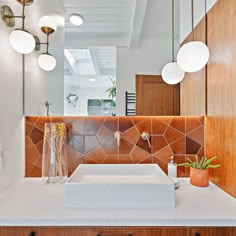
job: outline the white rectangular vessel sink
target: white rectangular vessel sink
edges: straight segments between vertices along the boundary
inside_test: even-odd
[[[154,164],[100,164],[96,165],[84,164],[80,164],[65,184],[64,189],[64,203],[65,207],[94,208],[175,208],[175,190],[173,182],[165,174],[158,165]]]

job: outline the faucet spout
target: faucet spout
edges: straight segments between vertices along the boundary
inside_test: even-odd
[[[119,147],[120,146],[121,132],[120,131],[116,131],[114,134],[114,136],[117,140],[117,146]]]

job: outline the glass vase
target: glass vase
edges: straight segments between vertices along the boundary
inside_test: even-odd
[[[68,162],[67,157],[65,154],[66,131],[66,128],[65,123],[45,123],[44,138],[43,148],[42,165],[42,177],[43,183],[53,184],[58,183],[64,182],[64,181],[68,176]]]

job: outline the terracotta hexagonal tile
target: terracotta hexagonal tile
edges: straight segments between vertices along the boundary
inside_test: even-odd
[[[185,117],[174,117],[170,124],[171,127],[175,129],[184,134],[185,134]]]
[[[155,153],[167,146],[168,144],[164,138],[163,136],[152,136],[152,147],[153,153]]]
[[[148,117],[142,116],[134,116],[129,118],[133,121],[134,125],[136,125],[146,120]]]
[[[153,163],[153,158],[154,157],[150,156],[140,162],[138,163],[141,164],[149,164]]]
[[[64,118],[61,116],[52,116],[51,119],[52,122],[55,123],[65,123]]]
[[[154,117],[152,119],[152,135],[160,135],[164,134],[164,133],[166,130],[168,126],[160,121]]]
[[[34,164],[28,161],[26,161],[25,164],[25,177],[31,177],[30,173],[31,173],[35,166]]]
[[[78,160],[83,158],[84,155],[75,149],[68,145],[65,146],[65,147],[67,154],[68,160],[68,164],[69,166],[76,161],[78,161]]]
[[[118,131],[118,117],[114,117],[110,116],[112,117],[107,117],[103,124],[106,128],[111,129],[109,130],[116,132],[114,131]]]
[[[80,152],[81,153],[85,153],[85,136],[81,135],[68,134],[68,145],[69,145]]]
[[[120,164],[133,164],[134,163],[132,159],[129,155],[119,155],[118,162]]]
[[[66,124],[72,124],[70,123],[75,122],[84,117],[76,116],[64,116],[63,119]]]
[[[90,117],[86,117],[90,120],[96,122],[101,125],[102,125],[106,118],[103,116],[88,116]]]
[[[114,137],[113,139],[109,141],[104,144],[103,143],[103,147],[107,154],[109,155],[114,154],[112,155],[117,154],[118,154],[118,150],[117,141]]]
[[[42,131],[44,131],[45,125],[45,123],[51,123],[51,117],[48,116],[44,117],[46,116],[42,117],[39,117],[36,123],[35,122],[35,127],[36,127]]]
[[[140,135],[136,128],[137,127],[134,127],[130,129],[123,133],[122,134],[122,139],[124,139],[133,144],[136,144],[140,138]]]
[[[85,135],[89,135],[88,136],[90,135],[95,136],[100,128],[101,126],[100,124],[93,120],[86,118],[85,121]]]
[[[172,150],[169,145],[165,147],[153,154],[154,156],[155,157],[160,160],[166,163],[168,163],[170,161],[170,157],[173,156],[174,156],[174,154]]]
[[[123,139],[121,139],[120,142],[119,150],[119,154],[130,154],[131,150],[132,151],[134,147],[134,145]]]
[[[191,138],[186,137],[186,154],[197,154],[199,151],[201,147],[201,145],[190,139]]]
[[[33,128],[29,136],[34,144],[36,144],[41,141],[43,140],[44,135],[43,131],[40,130],[36,128]]]
[[[139,131],[140,135],[144,132],[146,132],[150,134],[151,136],[151,118],[149,118],[151,117],[147,118],[142,122],[137,125],[136,126],[137,130]]]
[[[202,124],[199,119],[198,117],[186,117],[186,133],[188,133],[200,127],[201,125],[202,127]]]
[[[142,139],[143,138],[139,138],[139,140],[136,145],[138,147],[144,150],[149,153],[152,153],[152,136],[150,139],[151,148],[150,149],[149,145],[147,141]]]
[[[172,120],[173,120],[173,116],[156,116],[158,117],[154,117],[165,124],[169,126]]]
[[[128,130],[135,125],[133,123],[130,118],[131,117],[125,116],[127,117],[119,117],[119,131],[124,132]]]
[[[26,154],[26,161],[29,162],[33,163],[33,165],[36,161],[39,155],[40,155],[36,148],[31,139],[27,136],[25,140]]]
[[[108,155],[105,159],[103,163],[104,164],[118,164],[119,157],[117,156],[119,155]]]
[[[36,148],[40,155],[42,155],[43,151],[43,140],[41,141],[36,144],[35,145]]]
[[[204,128],[202,127],[199,128],[187,134],[187,137],[191,139],[197,143],[201,145],[205,144],[204,143]]]
[[[88,159],[95,161],[95,162],[100,164],[103,163],[107,155],[105,151],[102,147],[99,147],[90,152],[85,155],[85,162]]]
[[[150,156],[150,153],[149,153],[142,149],[136,146],[133,150],[131,154],[130,155],[132,159],[135,163],[139,163],[146,159]]]
[[[184,135],[175,129],[170,127],[168,127],[168,129],[166,131],[164,135],[166,139],[169,144],[183,137],[184,137]]]
[[[170,145],[171,148],[175,155],[176,154],[185,154],[185,139],[184,137],[180,139],[171,144]]]
[[[81,119],[75,121],[71,124],[71,128],[74,134],[83,135],[85,135],[85,118],[81,118]]]
[[[26,122],[25,125],[25,135],[29,135],[33,128],[33,126],[29,123]]]
[[[25,121],[33,126],[34,126],[37,121],[39,117],[37,116],[26,116],[25,119]]]
[[[96,135],[100,143],[103,144],[110,140],[114,138],[114,132],[109,129],[105,128],[107,127],[102,126],[98,132],[97,135]]]

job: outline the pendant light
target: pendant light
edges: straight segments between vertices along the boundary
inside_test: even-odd
[[[1,16],[6,26],[10,27],[14,27],[15,25],[15,19],[17,18],[21,18],[22,20],[22,27],[11,32],[9,39],[11,47],[16,51],[19,53],[24,54],[28,54],[32,52],[33,50],[37,50],[36,41],[38,41],[38,38],[26,30],[25,29],[25,7],[30,5],[36,1],[34,0],[15,0],[22,5],[22,15],[20,16],[15,16],[11,8],[10,7],[5,5],[1,7]]]
[[[181,68],[186,72],[196,72],[202,69],[207,63],[209,59],[209,50],[207,46],[203,42],[199,41],[194,41],[194,7],[193,0],[191,1],[192,7],[191,5],[192,13],[192,23],[193,41],[185,44],[181,47],[177,55],[177,62],[180,67]],[[206,15],[206,0],[205,1],[205,17]]]
[[[47,42],[45,43],[38,43],[41,44],[45,44],[46,46],[46,52],[41,54],[38,59],[38,63],[41,69],[42,69],[46,71],[52,71],[56,66],[56,59],[50,54],[49,53],[49,35],[53,33],[57,30],[57,25],[53,18],[48,16],[43,16],[40,20],[39,22],[39,26],[43,33],[45,33],[47,36]]]
[[[185,75],[185,73],[178,65],[174,60],[174,39],[174,0],[172,0],[172,62],[165,65],[163,69],[162,70],[162,79],[168,84],[172,85],[180,83],[183,79]]]

